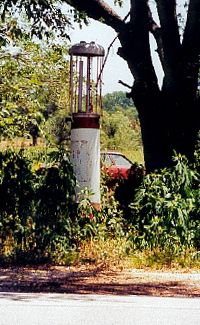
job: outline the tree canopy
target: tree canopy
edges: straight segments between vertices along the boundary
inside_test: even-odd
[[[15,39],[13,37],[9,47],[1,47],[0,52],[0,133],[1,139],[7,139],[17,137],[37,137],[41,129],[49,138],[55,138],[55,120],[64,120],[67,114],[68,98],[68,84],[69,66],[67,58],[67,46],[62,45],[39,43],[33,42],[29,37],[24,37]],[[59,130],[61,133],[61,124]]]
[[[24,0],[8,0],[4,1],[0,1],[0,7],[1,17],[4,22],[8,13],[13,17],[15,17],[18,22],[17,28],[15,29],[16,33],[20,33],[21,27],[23,30],[22,17],[31,22],[31,34],[41,38],[45,36],[48,37],[52,31],[57,31],[63,36],[67,36],[66,29],[66,25],[70,25],[70,20],[68,16],[62,14],[62,11],[60,5],[62,1],[58,1],[50,0],[49,1],[43,0],[32,0],[28,1]],[[1,39],[4,40],[4,33],[1,33]]]
[[[130,98],[127,98],[126,93],[122,91],[115,91],[111,93],[107,93],[107,94],[103,96],[103,105],[104,109],[110,111],[114,111],[119,107],[120,107],[126,110],[131,108],[131,109],[135,111],[135,114],[137,114],[135,110],[134,104]]]

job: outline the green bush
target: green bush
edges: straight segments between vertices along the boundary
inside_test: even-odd
[[[84,241],[99,240],[105,241],[109,238],[122,238],[125,234],[125,226],[119,206],[115,199],[106,186],[102,186],[102,207],[101,211],[97,211],[91,203],[89,191],[85,190],[83,194],[83,199],[78,205],[75,201],[75,193],[74,191],[76,182],[70,162],[66,150],[56,148],[55,150],[49,150],[43,149],[25,150],[7,150],[1,153],[0,160],[0,193],[2,199],[0,205],[0,233],[1,237],[0,248],[0,252],[1,258],[19,263],[32,262],[52,261],[56,263],[69,263],[77,259],[80,246]]]
[[[5,153],[0,153],[0,198],[1,196],[0,205],[0,227],[1,249],[3,246],[5,241],[9,238],[13,240],[16,246],[23,248],[26,246],[26,239],[29,234],[29,227],[32,210],[34,191],[32,184],[33,180],[33,176],[31,170],[30,161],[23,158],[23,151],[16,152],[8,149]]]
[[[0,233],[1,237],[0,248],[0,252],[2,256],[8,255],[12,259],[22,259],[27,256],[31,259],[50,257],[53,250],[60,239],[65,247],[67,242],[70,246],[71,221],[70,217],[74,209],[74,197],[75,179],[72,168],[68,156],[64,150],[58,150],[52,151],[47,155],[46,164],[37,169],[33,168],[33,163],[27,158],[27,154],[23,150],[17,151],[9,149],[0,154],[0,193],[1,197],[0,204]]]
[[[65,245],[68,240],[69,242],[68,234],[70,230],[69,219],[74,207],[74,199],[75,178],[73,174],[73,170],[68,157],[64,150],[50,153],[51,159],[55,164],[51,164],[37,170],[35,176],[35,193],[34,210],[35,226],[36,244],[37,250],[44,252],[52,242],[57,242],[61,235],[65,240]]]
[[[137,192],[134,202],[131,205],[131,219],[137,234],[133,239],[138,248],[153,248],[157,247],[168,248],[174,250],[184,247],[199,247],[200,241],[200,234],[199,229],[200,225],[199,216],[199,205],[200,189],[199,172],[195,169],[195,165],[190,166],[186,158],[177,155],[174,159],[174,166],[170,169],[165,169],[158,173],[154,173],[146,176],[142,185]]]
[[[109,191],[108,187],[102,184],[101,189],[101,210],[99,211],[95,209],[92,205],[90,201],[90,193],[86,193],[85,198],[79,203],[78,208],[78,214],[79,224],[81,225],[82,233],[82,239],[84,240],[90,238],[100,239],[105,240],[108,238],[124,237],[125,233],[124,229],[125,225],[122,214],[122,212],[119,207],[119,203],[115,199],[113,193]]]

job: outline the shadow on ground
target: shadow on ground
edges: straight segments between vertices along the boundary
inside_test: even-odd
[[[82,266],[78,268],[70,267],[60,267],[44,265],[46,266],[34,267],[18,267],[0,268],[0,292],[43,293],[95,294],[126,295],[141,295],[173,297],[200,297],[200,284],[191,281],[169,280],[149,279],[147,276],[131,272],[127,270],[119,271],[108,271],[101,267]]]

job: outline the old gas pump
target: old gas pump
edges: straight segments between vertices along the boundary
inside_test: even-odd
[[[71,160],[78,183],[76,190],[77,201],[80,195],[81,191],[87,188],[92,194],[90,199],[92,203],[96,208],[100,208],[100,135],[99,122],[102,111],[102,67],[104,55],[104,48],[94,42],[87,43],[82,41],[79,43],[74,45],[69,49],[70,59],[70,108],[72,117],[71,134]]]

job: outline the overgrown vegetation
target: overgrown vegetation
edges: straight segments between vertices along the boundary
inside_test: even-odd
[[[102,211],[96,211],[90,202],[90,193],[85,191],[83,200],[77,205],[74,200],[74,194],[75,178],[66,152],[62,149],[46,150],[45,154],[41,155],[41,150],[13,150],[9,149],[1,153],[0,160],[0,191],[2,199],[0,203],[0,252],[1,262],[29,263],[48,262],[61,264],[92,263],[108,266],[133,267],[199,267],[200,223],[199,217],[200,207],[199,155],[196,155],[196,162],[191,166],[184,157],[178,156],[174,157],[174,167],[156,173],[145,176],[141,167],[137,165],[131,178],[118,184],[115,190],[110,190],[102,183]],[[129,189],[129,198],[127,192],[123,189]]]
[[[174,159],[174,165],[172,168],[163,170],[159,173],[154,173],[146,176],[142,185],[137,192],[134,201],[131,205],[132,217],[132,221],[137,231],[137,238],[134,242],[141,248],[148,248],[152,249],[160,247],[161,249],[170,250],[173,252],[177,252],[183,248],[194,248],[199,249],[200,241],[200,222],[199,218],[200,214],[200,188],[199,173],[197,165],[191,167],[185,158],[177,155]]]
[[[18,151],[8,150],[0,154],[1,178],[0,190],[2,199],[0,206],[0,223],[1,253],[4,258],[12,260],[16,260],[25,258],[37,260],[38,259],[48,258],[51,250],[50,246],[55,245],[59,238],[63,238],[63,244],[71,245],[68,228],[70,214],[73,212],[73,207],[72,198],[74,194],[74,190],[75,180],[69,159],[64,151],[52,151],[46,154],[46,160],[44,168],[36,163],[36,156],[34,161],[22,150]]]

